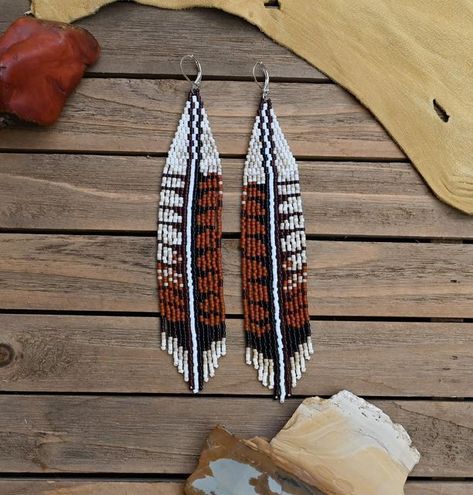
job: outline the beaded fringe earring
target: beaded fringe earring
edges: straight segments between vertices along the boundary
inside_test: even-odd
[[[307,301],[307,276],[306,241],[299,180],[298,167],[279,125],[269,97],[269,75],[264,65],[259,61],[253,68],[254,79],[263,91],[258,113],[254,125],[244,171],[244,182],[242,195],[241,238],[246,349],[246,363],[258,370],[258,379],[264,386],[274,390],[274,397],[282,402],[289,396],[306,368],[306,363],[313,351]],[[258,82],[255,72],[260,67],[265,77],[264,87]]]
[[[221,243],[222,233],[222,173],[220,159],[199,91],[202,74],[200,63],[192,54],[181,58],[181,71],[192,86],[164,167],[162,178],[158,217],[157,244],[157,273],[161,320],[161,347],[172,356],[174,364],[194,393],[201,391],[205,382],[214,375],[219,360],[226,352]],[[195,81],[191,81],[184,71],[183,64],[187,58],[192,60],[199,71]]]

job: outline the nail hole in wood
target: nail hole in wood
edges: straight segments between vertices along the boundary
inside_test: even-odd
[[[6,344],[0,344],[0,367],[4,367],[8,365],[13,361],[14,355],[14,351],[12,347]]]
[[[280,9],[280,4],[279,0],[266,0],[264,4],[266,8],[275,8]]]
[[[436,112],[440,119],[445,123],[449,121],[450,117],[450,116],[442,106],[438,103],[436,99],[433,100],[433,105]]]

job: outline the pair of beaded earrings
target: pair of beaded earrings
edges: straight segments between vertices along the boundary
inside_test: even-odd
[[[201,391],[205,382],[214,375],[220,358],[226,354],[226,340],[222,258],[222,169],[218,152],[200,94],[202,75],[201,65],[192,54],[181,58],[181,71],[192,85],[163,170],[158,216],[157,251],[157,273],[161,320],[162,349],[172,355],[173,362],[194,393]],[[273,391],[275,397],[282,402],[290,395],[313,352],[308,310],[306,243],[298,167],[279,125],[269,97],[269,74],[263,63],[259,61],[253,68],[254,79],[263,91],[250,141],[244,170],[241,209],[241,239],[244,324],[246,343],[246,363],[257,369],[259,382]],[[182,65],[188,58],[195,63],[198,73],[193,82],[186,74]],[[264,74],[264,83],[260,84],[256,76],[258,68]]]

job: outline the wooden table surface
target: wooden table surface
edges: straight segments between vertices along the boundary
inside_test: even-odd
[[[399,148],[366,110],[326,77],[242,21],[215,11],[166,11],[128,4],[117,4],[80,23],[95,33],[103,48],[102,59],[89,73],[69,102],[60,121],[52,128],[19,127],[0,131],[0,495],[128,495],[176,495],[194,466],[205,435],[218,422],[240,436],[273,435],[285,422],[305,395],[330,395],[344,388],[370,399],[407,428],[423,457],[407,486],[407,495],[465,495],[473,493],[473,220],[436,200]],[[309,243],[310,277],[310,307],[317,350],[307,374],[296,389],[298,396],[281,405],[271,400],[243,359],[238,241],[240,174],[260,91],[251,79],[252,65],[262,59],[271,71],[273,103],[301,169]],[[187,85],[179,74],[179,58],[193,52],[202,62],[206,78],[202,91],[224,166],[225,290],[229,319],[229,354],[202,396],[190,396],[160,345],[154,264],[156,211],[161,169],[185,99]],[[27,1],[0,0],[0,31],[29,7]]]

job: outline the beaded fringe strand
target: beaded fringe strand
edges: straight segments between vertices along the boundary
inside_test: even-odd
[[[201,391],[205,382],[214,375],[220,357],[226,354],[225,323],[221,245],[222,231],[222,173],[220,160],[198,89],[192,89],[189,95],[163,171],[158,216],[157,257],[157,273],[161,320],[161,348],[171,355],[175,366],[195,393]]]
[[[274,391],[274,397],[282,402],[289,396],[306,369],[306,362],[313,353],[308,309],[306,243],[298,167],[281,130],[269,98],[262,98],[255,122],[245,166],[242,199],[242,216],[241,237],[246,348],[246,363],[253,366],[258,372],[258,379],[265,386]]]

